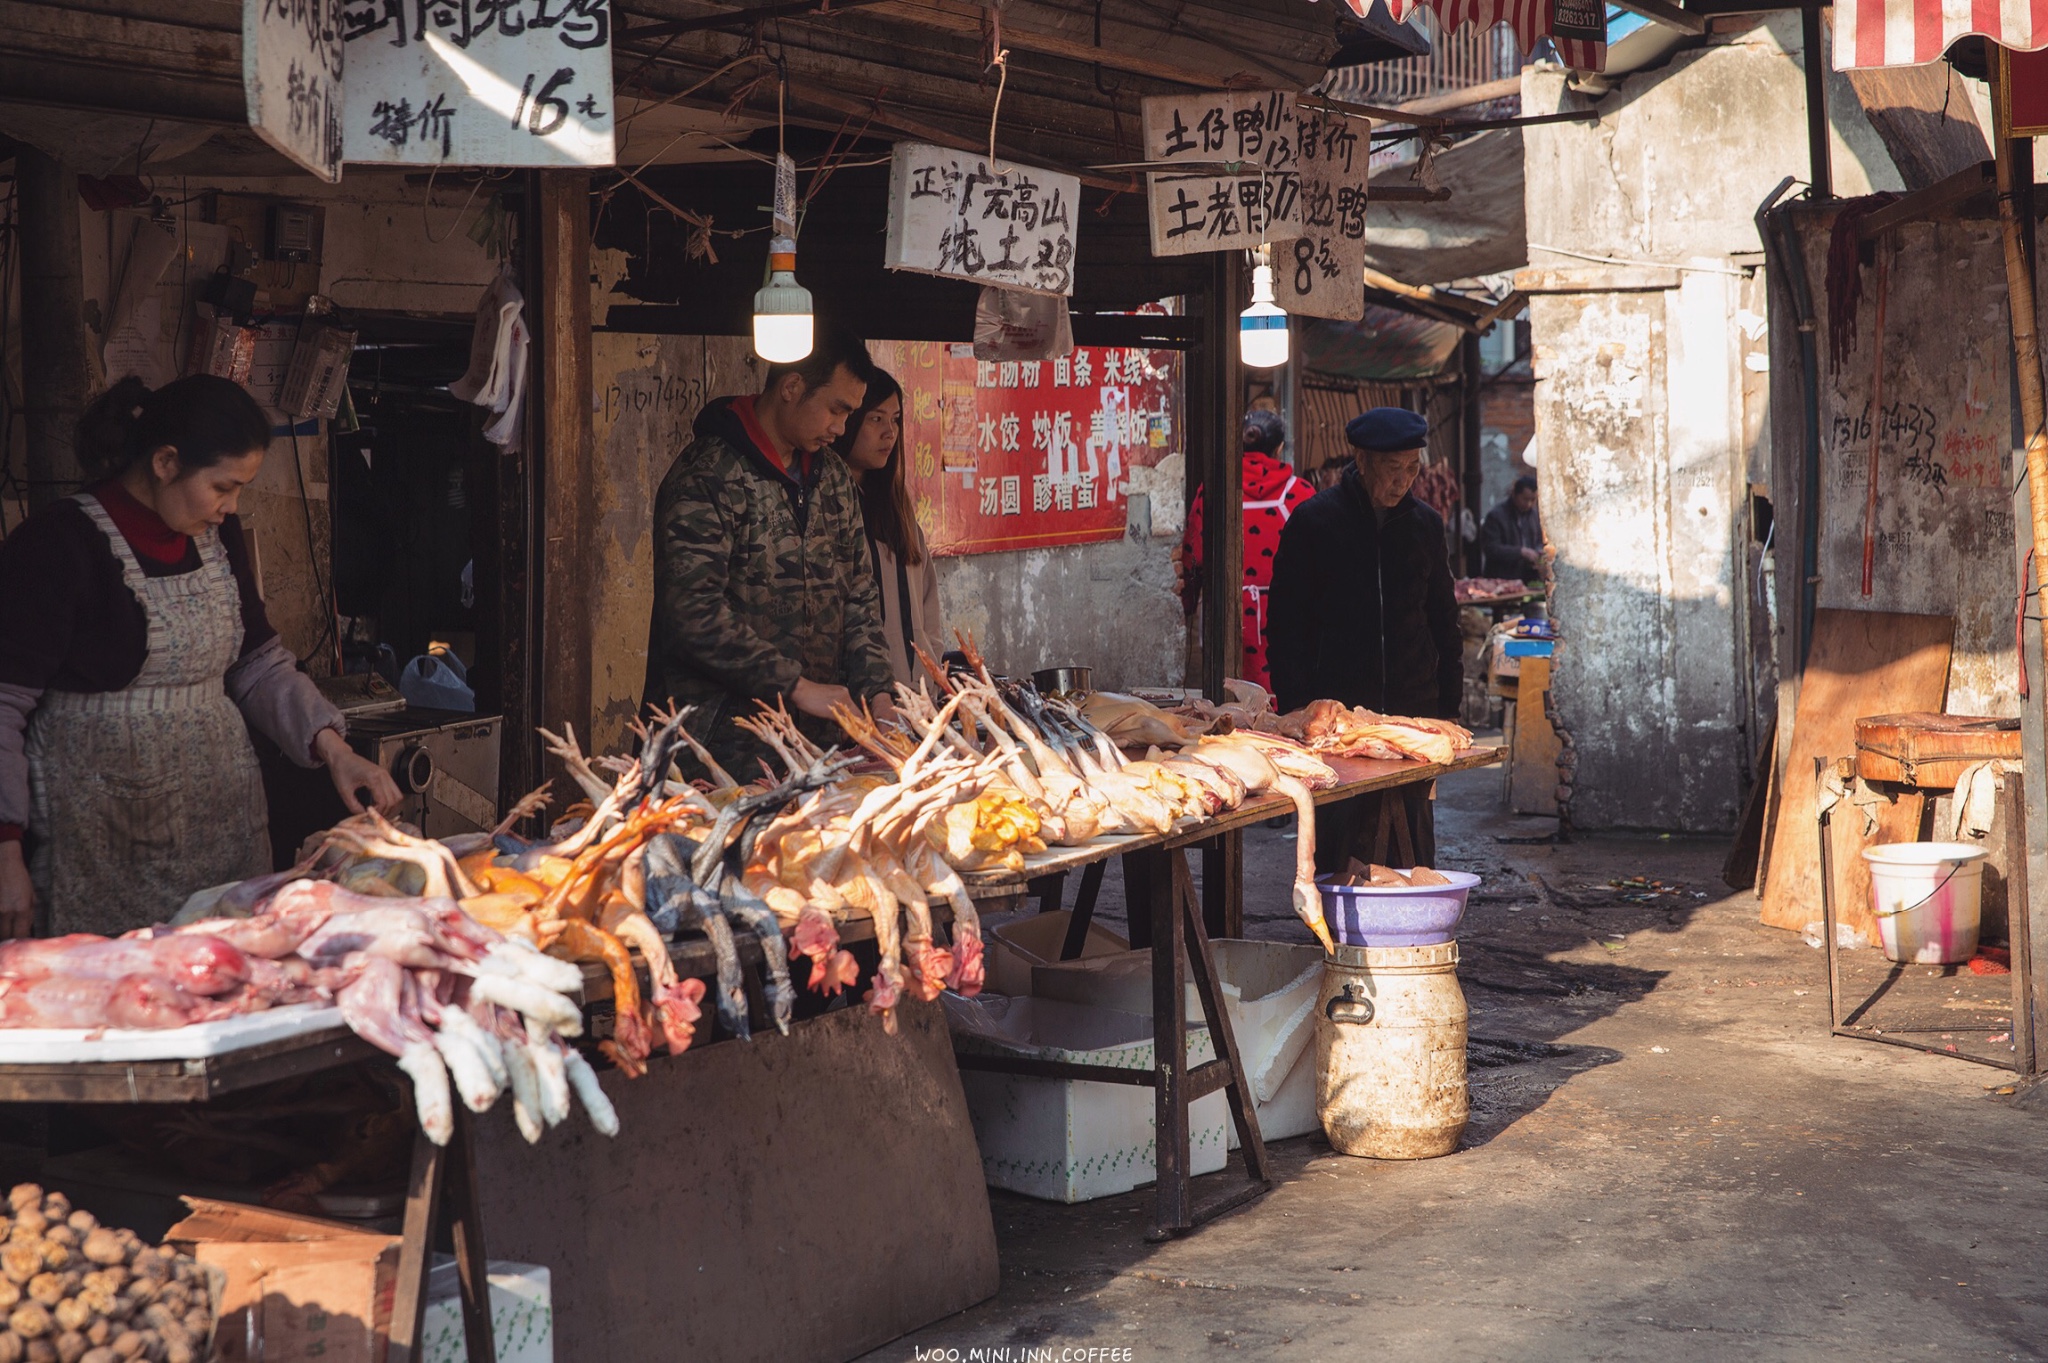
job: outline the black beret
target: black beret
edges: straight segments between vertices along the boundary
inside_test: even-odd
[[[1367,411],[1353,418],[1345,428],[1346,437],[1353,446],[1368,451],[1391,452],[1418,449],[1425,447],[1429,424],[1424,416],[1402,408],[1379,407]]]

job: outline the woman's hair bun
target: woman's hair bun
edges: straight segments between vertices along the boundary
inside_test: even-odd
[[[201,373],[178,379],[153,392],[140,377],[124,376],[98,397],[82,415],[76,431],[75,450],[86,479],[97,482],[120,474],[165,445],[176,450],[181,475],[268,448],[271,423],[262,408],[246,390],[231,380]]]

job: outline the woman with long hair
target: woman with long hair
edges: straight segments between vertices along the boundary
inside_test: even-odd
[[[248,728],[253,725],[303,766],[325,766],[347,806],[396,804],[401,796],[390,775],[346,745],[344,719],[302,672],[267,620],[236,511],[240,492],[257,477],[270,440],[270,422],[258,402],[231,380],[197,374],[152,391],[137,378],[122,379],[88,409],[78,428],[78,456],[92,486],[33,515],[0,545],[0,936],[28,936],[40,901],[50,932],[117,934],[169,918],[193,891],[271,870],[264,790]]]
[[[936,569],[926,539],[916,519],[907,484],[903,434],[903,392],[896,378],[877,368],[862,406],[848,418],[846,431],[833,446],[855,474],[883,609],[885,642],[897,680],[915,686],[919,671],[912,644],[937,657],[945,645]]]

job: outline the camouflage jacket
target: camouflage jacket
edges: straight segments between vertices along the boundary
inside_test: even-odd
[[[847,686],[858,699],[886,690],[894,679],[883,639],[881,610],[852,473],[830,449],[796,463],[796,477],[769,460],[728,397],[709,404],[695,421],[695,439],[678,455],[659,487],[654,512],[654,597],[644,698],[650,705],[674,701],[699,708],[689,727],[739,781],[759,774],[753,759],[767,751],[731,721],[755,712],[755,702],[786,696],[800,678]],[[804,728],[823,744],[845,742],[836,725],[807,719]]]

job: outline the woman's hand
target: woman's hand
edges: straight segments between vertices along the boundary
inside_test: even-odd
[[[331,728],[322,731],[315,740],[314,753],[325,766],[344,804],[353,815],[365,812],[365,804],[359,792],[367,791],[370,797],[368,804],[380,810],[388,810],[399,804],[403,797],[391,775],[382,768],[354,751],[337,731]]]
[[[27,938],[32,930],[35,901],[33,887],[25,862],[22,843],[18,840],[0,841],[0,939]]]

